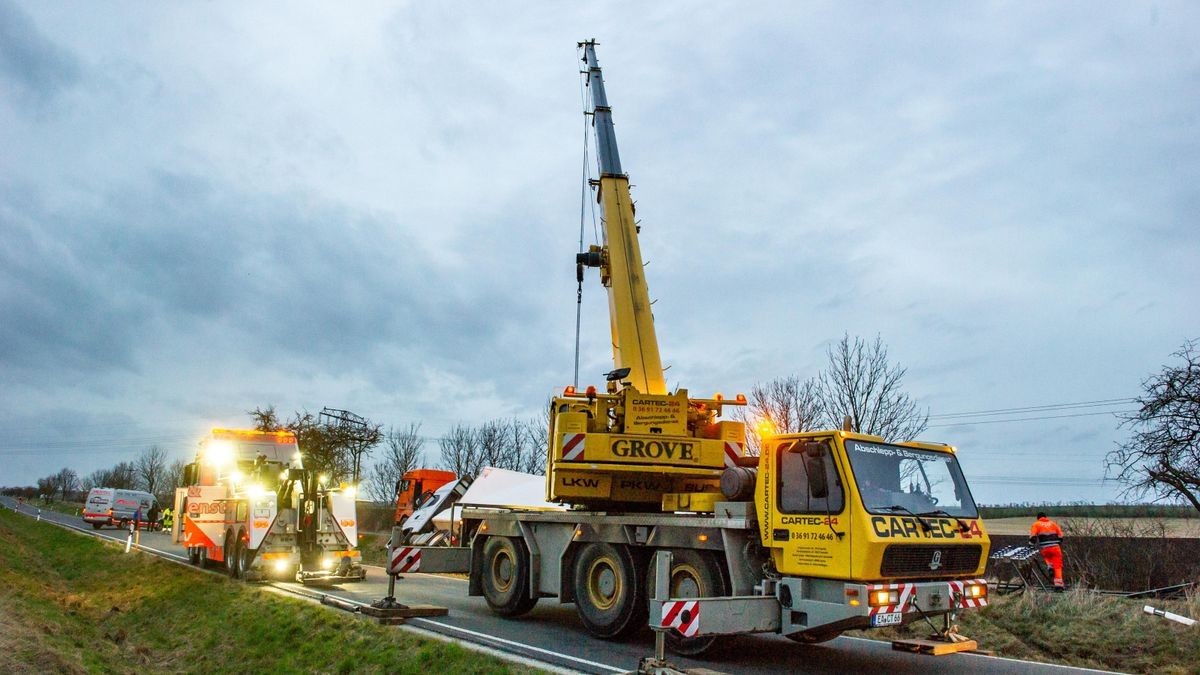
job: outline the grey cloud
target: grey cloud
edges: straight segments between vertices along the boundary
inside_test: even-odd
[[[45,37],[31,18],[17,6],[6,0],[0,0],[0,71],[6,80],[15,86],[33,102],[39,105],[44,104],[62,91],[76,84],[80,78],[81,68],[79,60],[67,50],[57,45]]]

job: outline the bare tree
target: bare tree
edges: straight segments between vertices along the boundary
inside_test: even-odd
[[[286,425],[286,429],[292,431],[296,436],[298,445],[303,457],[303,463],[306,468],[327,475],[333,483],[337,483],[349,476],[343,450],[334,436],[326,426],[320,423],[314,415],[306,411],[297,413]]]
[[[469,477],[474,478],[482,470],[483,466],[477,447],[476,432],[469,425],[457,424],[447,431],[439,441],[442,467],[455,473],[461,477]]]
[[[928,413],[919,410],[914,400],[901,390],[901,382],[907,369],[889,364],[887,350],[878,336],[871,342],[845,334],[842,339],[828,350],[829,366],[819,377],[818,386],[822,402],[822,423],[829,428],[841,428],[844,417],[849,416],[853,431],[877,435],[889,440],[912,440],[927,428]]]
[[[441,453],[441,466],[461,476],[476,477],[486,466],[534,474],[545,474],[549,418],[549,405],[541,419],[520,420],[516,418],[505,418],[489,420],[477,427],[462,424],[452,427],[439,441]]]
[[[80,489],[80,483],[78,475],[73,469],[63,467],[56,475],[57,486],[61,501],[68,501]]]
[[[167,455],[165,450],[157,445],[153,445],[141,453],[135,460],[133,464],[137,479],[138,486],[143,490],[157,496],[162,488],[167,468]]]
[[[370,455],[374,447],[378,445],[383,438],[382,424],[368,424],[364,427],[354,432],[341,434],[348,459],[353,482],[358,483],[362,476],[363,461]]]
[[[774,379],[753,387],[750,391],[747,406],[735,408],[732,417],[747,423],[747,435],[748,455],[759,455],[763,437],[771,434],[807,431],[818,428],[822,413],[821,398],[817,381],[813,379],[801,380],[794,375]]]
[[[247,411],[254,421],[254,429],[261,431],[278,431],[284,428],[279,419],[274,406],[269,404],[265,409],[256,407],[253,411]]]
[[[167,466],[164,472],[163,487],[163,495],[168,500],[161,503],[170,504],[174,504],[174,491],[181,487],[186,487],[184,484],[184,471],[188,462],[183,459],[176,459]]]
[[[119,489],[137,489],[137,472],[133,463],[121,461],[107,472],[107,487]]]
[[[519,451],[519,459],[515,470],[532,474],[541,475],[545,474],[548,457],[547,449],[548,445],[549,421],[548,414],[548,405],[540,418],[533,418],[514,425],[521,433],[521,443]]]
[[[327,475],[333,483],[344,481],[358,482],[361,477],[362,462],[382,438],[382,425],[372,423],[364,418],[359,418],[363,425],[348,426],[325,416],[326,409],[319,417],[307,412],[299,412],[281,428],[295,432],[305,467]],[[272,406],[264,410],[259,408],[249,412],[259,429],[279,430],[277,417]],[[332,411],[343,413],[348,411]]]
[[[485,422],[475,431],[476,445],[476,450],[479,455],[480,470],[487,466],[506,469],[510,469],[514,463],[515,457],[511,443],[510,430],[511,425],[509,420],[496,419]]]
[[[1200,340],[1187,340],[1172,356],[1181,360],[1181,364],[1163,366],[1161,371],[1142,382],[1144,394],[1136,400],[1139,410],[1122,416],[1122,425],[1133,429],[1132,437],[1107,456],[1108,472],[1127,485],[1126,493],[1140,495],[1151,493],[1162,499],[1183,498],[1200,512]]]
[[[37,486],[39,497],[47,501],[53,501],[59,490],[59,477],[57,473],[37,479]]]
[[[365,484],[367,494],[374,502],[389,503],[395,498],[396,483],[408,472],[423,465],[423,450],[424,440],[420,433],[420,423],[410,423],[405,429],[390,429],[384,436],[385,449],[382,458],[376,462],[366,479]]]

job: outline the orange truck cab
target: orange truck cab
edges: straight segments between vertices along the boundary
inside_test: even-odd
[[[406,472],[396,485],[396,502],[395,521],[396,525],[401,525],[411,515],[422,500],[442,486],[457,479],[456,473],[450,471],[431,469],[417,469]]]

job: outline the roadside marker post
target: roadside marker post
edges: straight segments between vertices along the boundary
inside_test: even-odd
[[[1142,609],[1146,614],[1158,616],[1188,626],[1193,626],[1199,623],[1195,620],[1175,613],[1157,609],[1148,605]]]

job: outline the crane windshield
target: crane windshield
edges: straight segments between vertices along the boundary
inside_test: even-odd
[[[864,506],[871,513],[884,514],[911,513],[923,515],[947,515],[953,517],[976,518],[978,513],[956,457],[952,453],[852,440],[847,440],[845,446]]]

